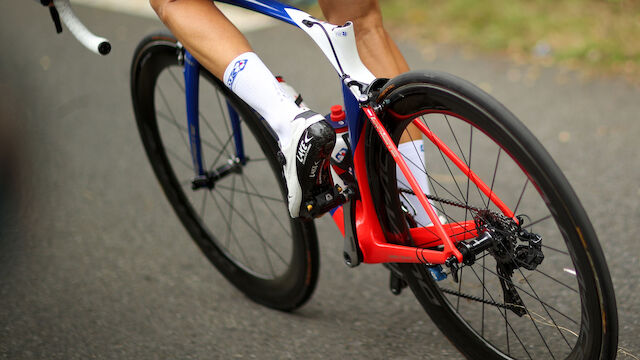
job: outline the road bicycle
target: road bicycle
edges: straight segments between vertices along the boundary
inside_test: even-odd
[[[389,270],[389,288],[396,295],[408,287],[433,321],[465,357],[482,359],[523,358],[614,359],[617,348],[617,312],[612,283],[596,234],[581,204],[556,164],[532,134],[500,103],[467,81],[438,71],[413,71],[391,79],[375,79],[358,59],[352,24],[332,25],[317,19],[298,9],[272,0],[223,0],[228,3],[278,19],[305,31],[324,53],[342,84],[349,146],[341,153],[352,159],[342,177],[332,172],[336,185],[318,189],[313,200],[306,203],[309,219],[329,212],[344,237],[345,265],[384,264]],[[319,257],[314,221],[288,217],[287,196],[277,138],[266,122],[206,69],[169,33],[146,36],[135,50],[131,67],[131,94],[139,133],[156,177],[184,227],[213,265],[236,287],[254,301],[275,309],[290,311],[302,306],[314,291],[318,277]],[[412,157],[398,151],[399,139],[411,123],[422,132],[425,160],[414,175],[407,164]],[[415,220],[418,211],[426,211],[430,221],[426,225]],[[418,199],[423,209],[411,208],[406,200],[410,195]],[[428,189],[421,189],[416,176],[428,177]],[[398,179],[399,170],[407,182]]]

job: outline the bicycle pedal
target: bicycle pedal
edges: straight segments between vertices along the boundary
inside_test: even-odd
[[[429,266],[428,269],[430,271],[432,278],[436,281],[441,281],[447,278],[447,276],[443,269],[441,265],[436,265],[434,266]]]
[[[321,191],[315,194],[312,198],[305,202],[300,212],[300,216],[306,218],[316,218],[322,215],[332,209],[345,203],[351,191],[349,188],[343,189],[336,185],[333,187],[328,187]]]
[[[389,283],[389,287],[392,294],[397,296],[401,294],[403,289],[407,287],[408,285],[406,281],[402,278],[402,276],[397,274],[393,271],[391,271],[390,274]]]

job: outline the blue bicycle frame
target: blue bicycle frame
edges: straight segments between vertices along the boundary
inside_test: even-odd
[[[203,164],[200,138],[198,102],[199,92],[199,79],[200,63],[185,49],[184,73],[187,116],[192,161],[195,172],[196,178],[206,178],[206,169]],[[222,2],[248,9],[271,17],[292,25],[300,27],[298,23],[291,17],[288,11],[302,12],[296,8],[271,0],[223,0]],[[358,102],[350,90],[343,83],[343,95],[347,122],[350,133],[351,144],[357,144],[365,119],[359,107]],[[231,106],[227,104],[234,139],[236,159],[242,164],[246,163],[243,142],[238,113]],[[352,145],[352,151],[356,148]]]

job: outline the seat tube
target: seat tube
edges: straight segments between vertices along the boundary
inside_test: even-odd
[[[196,177],[201,177],[207,175],[203,165],[199,126],[199,75],[200,65],[196,59],[187,51],[185,51],[184,71],[186,103],[186,111],[189,133],[190,150],[195,173]]]
[[[349,89],[343,83],[342,86],[344,104],[349,133],[351,147],[351,151],[354,152],[359,140],[361,130],[364,125],[364,117],[361,115],[362,113],[357,100]]]

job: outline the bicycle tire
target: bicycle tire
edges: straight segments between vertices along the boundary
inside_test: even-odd
[[[521,260],[508,252],[484,251],[472,266],[461,265],[458,283],[451,281],[452,271],[443,271],[448,280],[436,281],[429,266],[422,264],[398,264],[403,279],[409,286],[426,312],[445,335],[467,358],[488,359],[521,358],[613,359],[617,351],[618,323],[615,297],[608,269],[594,230],[581,204],[561,171],[535,137],[501,104],[472,84],[448,74],[437,72],[411,72],[392,79],[380,89],[377,103],[381,105],[380,118],[396,143],[410,122],[417,117],[446,144],[477,174],[513,209],[524,215],[525,227],[541,236],[545,259],[532,271],[523,269]],[[497,213],[497,208],[430,142],[424,139],[426,170],[421,176],[427,176],[435,210],[450,223],[470,220],[475,216],[472,207]],[[368,179],[381,226],[388,239],[402,239],[401,243],[412,245],[408,222],[403,220],[412,212],[402,207],[396,176],[396,165],[372,126],[367,126],[365,147]],[[498,269],[498,263],[516,267],[510,275]],[[519,294],[521,302],[505,298],[512,288]],[[454,202],[445,204],[444,197]]]
[[[234,130],[227,125],[229,112],[226,106],[232,106],[241,118],[241,128],[247,159],[246,163],[216,182],[213,189],[203,188],[194,191],[190,186],[194,175],[188,138],[182,69],[179,58],[184,51],[172,35],[162,33],[148,36],[142,40],[135,51],[131,67],[131,88],[133,105],[138,129],[152,168],[169,202],[188,233],[211,263],[236,287],[254,301],[275,309],[290,311],[304,304],[314,292],[318,276],[319,258],[316,230],[313,223],[290,219],[287,208],[287,193],[281,166],[277,158],[278,145],[270,128],[263,119],[216,78],[202,67],[200,71],[200,112],[202,151],[208,169],[217,169],[236,160]],[[205,115],[211,109],[219,114],[213,116]]]

